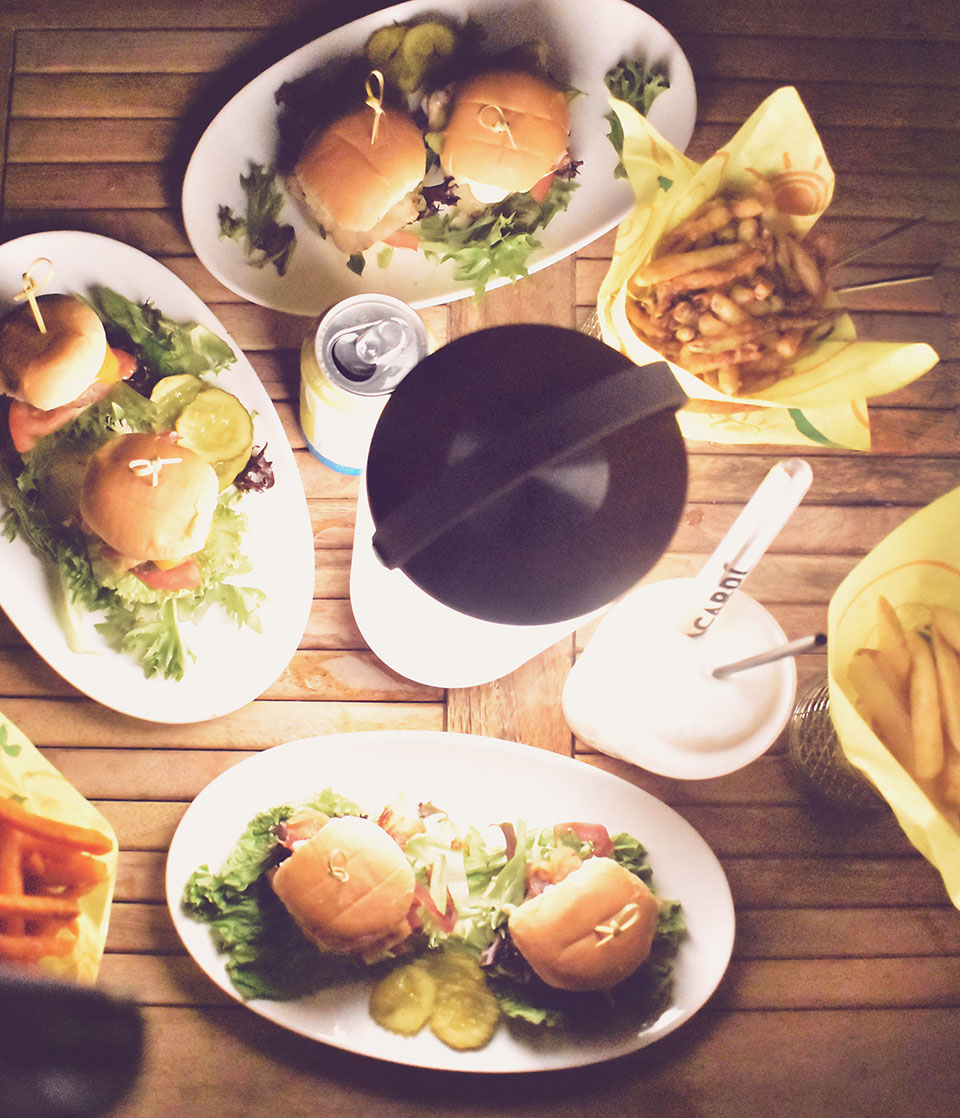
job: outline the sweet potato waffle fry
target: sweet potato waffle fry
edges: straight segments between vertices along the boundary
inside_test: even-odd
[[[761,185],[754,194],[738,196],[723,194],[712,197],[660,240],[652,259],[639,267],[627,281],[626,316],[637,336],[654,350],[714,388],[730,396],[760,392],[791,373],[794,362],[830,333],[840,309],[831,299],[828,282],[829,248],[826,239],[818,236],[803,242],[776,208],[773,192]]]
[[[13,799],[0,799],[0,960],[21,964],[33,964],[48,956],[69,956],[76,946],[81,911],[79,899],[108,878],[108,867],[98,858],[114,849],[112,839],[96,830],[62,822],[28,811]]]

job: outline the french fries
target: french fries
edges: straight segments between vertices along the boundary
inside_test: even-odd
[[[108,878],[107,865],[98,858],[113,849],[113,840],[98,831],[62,822],[28,811],[13,799],[1,799],[0,804],[0,961],[31,965],[48,956],[69,956],[76,946],[81,912],[79,899]]]
[[[930,608],[928,621],[906,630],[891,603],[881,596],[877,604],[876,648],[858,648],[848,664],[848,679],[857,697],[857,708],[886,747],[934,801],[960,812],[960,611],[937,605]]]
[[[627,283],[626,315],[635,333],[654,350],[727,395],[758,393],[791,373],[796,360],[830,332],[838,311],[826,305],[829,289],[826,276],[829,264],[825,243],[802,244],[773,205],[772,194],[761,184],[756,194],[740,198],[716,196],[663,236],[652,260],[639,267]]]

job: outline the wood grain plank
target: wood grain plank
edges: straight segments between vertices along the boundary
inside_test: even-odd
[[[110,74],[82,73],[47,74],[43,73],[17,73],[10,110],[14,116],[26,118],[53,118],[62,116],[66,105],[72,118],[103,117],[161,119],[179,116],[194,100],[203,87],[204,76],[193,74],[114,73]]]
[[[460,1118],[482,1118],[489,1115],[576,1118],[584,1113],[653,1115],[654,1109],[636,1101],[638,1082],[663,1118],[683,1118],[697,1112],[717,1118],[743,1118],[746,1098],[763,1099],[766,1111],[787,1118],[834,1113],[839,1099],[850,1118],[902,1113],[919,1103],[930,1118],[945,1118],[953,1112],[960,1074],[952,1057],[960,1040],[956,1014],[940,1008],[811,1011],[803,1014],[775,1011],[719,1013],[710,1007],[672,1037],[623,1060],[581,1069],[575,1074],[545,1073],[527,1077],[459,1076],[454,1084],[440,1072],[427,1078],[413,1069],[380,1064],[317,1044],[275,1028],[237,1005],[194,1014],[181,1007],[151,1007],[144,1011],[148,1035],[157,1037],[152,1057],[131,1098],[116,1111],[123,1118],[138,1114],[216,1113],[223,1118],[244,1118],[252,1112],[267,1112],[275,1105],[281,1067],[284,1108],[293,1114],[310,1114],[320,1096],[330,1113],[379,1112],[400,1118],[449,1113],[450,1092],[455,1090]],[[885,1075],[850,1086],[850,1069],[884,1067]],[[231,1092],[223,1091],[223,1067],[231,1068]],[[184,1050],[196,1055],[184,1062]],[[797,1083],[806,1087],[798,1098]]]
[[[184,30],[177,28],[166,30],[87,30],[80,28],[65,34],[26,30],[18,36],[17,71],[23,73],[68,73],[85,72],[111,74],[134,73],[208,73],[229,65],[237,55],[264,41],[261,33],[250,30]]]
[[[301,703],[296,701],[258,701],[212,722],[169,726],[149,723],[110,711],[88,700],[50,702],[38,699],[13,697],[4,700],[4,714],[36,745],[45,749],[57,747],[184,748],[259,749],[314,735],[370,729],[443,729],[443,709],[440,704],[344,702]],[[83,751],[65,757],[63,763],[82,763]]]

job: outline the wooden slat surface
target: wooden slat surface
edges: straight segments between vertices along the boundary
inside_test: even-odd
[[[116,1113],[127,1118],[258,1113],[416,1116],[745,1115],[954,1115],[960,1095],[960,922],[936,871],[913,850],[888,808],[844,814],[813,799],[790,763],[786,736],[752,766],[720,779],[688,783],[659,777],[580,746],[564,723],[558,700],[565,674],[594,631],[589,625],[496,684],[447,692],[403,680],[367,649],[349,610],[348,579],[358,482],[328,470],[307,452],[297,418],[298,350],[307,322],[244,302],[211,276],[190,251],[178,209],[183,167],[203,127],[234,91],[272,62],[323,32],[385,5],[379,0],[214,0],[199,6],[168,0],[49,0],[42,4],[0,4],[1,237],[42,229],[79,228],[119,238],[158,258],[205,301],[247,353],[281,415],[307,492],[316,556],[315,598],[301,646],[277,682],[245,709],[207,724],[151,725],[102,709],[59,679],[0,614],[0,708],[112,822],[121,842],[120,866],[101,984],[139,999],[147,1026],[147,1059],[136,1089]],[[619,776],[671,805],[702,834],[724,865],[738,912],[732,964],[712,1000],[686,1027],[650,1048],[609,1065],[527,1077],[459,1077],[379,1064],[287,1034],[228,1001],[186,956],[165,907],[164,854],[185,808],[212,778],[260,750],[308,735],[376,728],[467,731],[525,742]],[[873,248],[835,274],[838,285],[908,274],[929,275],[923,282],[850,294],[847,299],[861,337],[930,342],[942,360],[926,377],[870,405],[874,449],[867,455],[810,448],[813,489],[748,582],[791,636],[824,629],[829,596],[853,565],[911,513],[960,483],[957,400],[960,350],[960,7],[937,0],[872,3],[652,0],[641,6],[673,32],[691,61],[697,82],[698,120],[688,154],[699,161],[727,141],[762,98],[782,84],[796,85],[819,130],[838,180],[824,223],[842,257],[914,217],[927,219],[906,236]],[[615,245],[612,231],[549,269],[475,303],[468,300],[422,312],[438,344],[487,325],[534,320],[579,328],[589,315]],[[689,445],[689,501],[670,547],[648,580],[694,573],[785,448]],[[826,657],[812,652],[797,661],[801,689],[824,675]]]

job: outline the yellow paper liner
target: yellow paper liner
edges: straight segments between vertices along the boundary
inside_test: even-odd
[[[626,316],[627,281],[637,268],[651,259],[661,237],[719,191],[745,192],[762,180],[772,185],[778,207],[798,236],[805,235],[831,203],[835,178],[817,133],[794,87],[784,87],[769,95],[725,146],[700,165],[684,157],[638,112],[625,103],[610,99],[624,131],[623,163],[636,198],[635,208],[618,228],[612,262],[600,288],[597,308],[603,340],[641,365],[661,358],[637,337]],[[678,419],[686,437],[710,442],[819,444],[867,451],[870,445],[866,400],[900,389],[933,367],[939,359],[934,349],[923,343],[858,341],[850,316],[841,314],[831,335],[798,361],[794,373],[754,396],[732,397],[713,389],[698,377],[671,363],[675,376],[694,404],[680,412]]]
[[[932,799],[929,789],[921,786],[898,762],[865,721],[855,706],[856,693],[847,680],[846,669],[856,649],[874,645],[878,597],[883,595],[891,602],[906,628],[925,623],[931,605],[960,608],[960,490],[956,488],[914,514],[892,532],[853,568],[832,596],[828,613],[828,667],[831,716],[845,756],[869,777],[892,808],[909,841],[939,870],[952,903],[960,908],[960,815]]]
[[[37,964],[40,971],[52,977],[72,979],[85,984],[93,984],[97,977],[106,939],[117,868],[117,841],[112,827],[96,808],[86,800],[10,721],[0,714],[0,798],[13,798],[27,810],[59,821],[97,830],[113,840],[113,850],[97,858],[107,866],[107,879],[78,900],[81,910],[76,947],[71,954],[62,958],[46,957]]]

